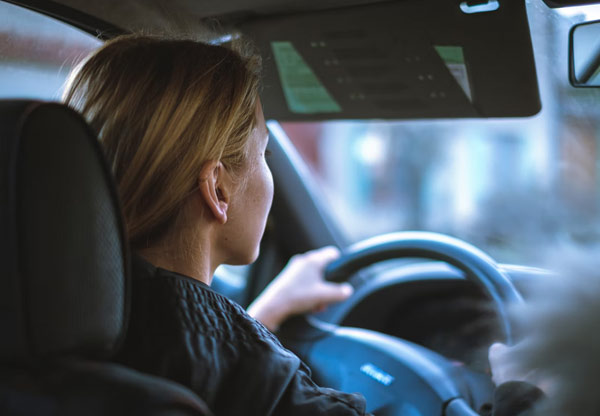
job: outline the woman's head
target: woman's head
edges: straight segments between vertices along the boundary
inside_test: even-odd
[[[207,161],[219,161],[230,174],[244,174],[252,146],[251,140],[258,124],[256,110],[259,100],[259,59],[255,56],[248,58],[226,47],[205,44],[189,40],[170,40],[136,36],[126,36],[110,41],[88,58],[72,76],[64,100],[84,115],[103,143],[118,185],[130,240],[134,248],[146,247],[162,239],[176,221],[188,196],[197,190],[200,170]]]

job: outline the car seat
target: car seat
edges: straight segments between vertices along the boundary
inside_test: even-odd
[[[210,415],[206,405],[188,389],[170,381],[138,372],[110,362],[119,347],[127,325],[128,293],[128,254],[116,191],[96,138],[82,118],[64,105],[23,100],[0,102],[0,265],[0,415]]]

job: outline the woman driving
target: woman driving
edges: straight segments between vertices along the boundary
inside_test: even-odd
[[[256,260],[273,196],[273,180],[265,159],[268,135],[259,98],[259,58],[229,48],[186,40],[170,40],[131,35],[111,40],[93,54],[72,74],[64,101],[83,114],[103,144],[117,182],[129,239],[134,252],[131,317],[120,359],[125,365],[170,379],[192,388],[217,415],[364,415],[365,401],[360,394],[348,394],[317,386],[310,378],[309,370],[295,355],[283,348],[272,332],[290,315],[308,312],[347,298],[353,291],[348,284],[337,285],[323,281],[323,267],[340,254],[336,248],[329,247],[296,256],[246,311],[209,287],[216,268],[222,264],[247,264]]]
[[[186,40],[165,40],[130,35],[110,41],[88,58],[71,79],[64,101],[84,115],[103,143],[119,189],[129,240],[136,255],[133,262],[132,306],[129,329],[120,359],[129,366],[177,381],[192,388],[217,415],[260,414],[364,414],[364,398],[318,387],[310,379],[308,369],[251,315],[272,330],[292,314],[307,312],[349,297],[352,287],[324,282],[321,274],[326,264],[338,256],[337,249],[330,247],[296,256],[247,311],[209,288],[215,269],[222,264],[247,264],[256,260],[273,196],[273,180],[265,159],[268,136],[259,99],[259,59],[255,56],[246,57],[228,48]]]

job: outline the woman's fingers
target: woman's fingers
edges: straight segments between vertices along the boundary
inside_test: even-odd
[[[338,248],[329,246],[310,251],[293,257],[282,271],[250,306],[248,312],[257,319],[261,321],[271,329],[278,327],[281,322],[292,315],[307,313],[324,309],[328,304],[345,300],[354,292],[351,285],[346,283],[338,284],[324,281],[324,271],[327,265],[341,255]]]
[[[354,289],[352,285],[348,283],[344,283],[338,284],[334,283],[324,282],[316,288],[314,293],[315,299],[318,303],[323,304],[328,304],[342,301],[346,299],[351,296],[354,291]]]
[[[311,267],[315,269],[314,272],[322,273],[328,264],[338,258],[341,254],[340,250],[334,246],[327,246],[322,248],[309,251],[303,254],[292,257],[290,263],[300,264],[303,267],[307,269]]]
[[[501,343],[493,343],[488,350],[488,357],[492,373],[492,379],[497,386],[507,381],[511,381],[510,370],[510,365],[506,358],[509,351],[509,347]]]

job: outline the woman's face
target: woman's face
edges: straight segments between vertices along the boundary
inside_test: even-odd
[[[231,239],[228,245],[231,258],[225,263],[236,264],[247,264],[255,261],[259,253],[259,244],[265,229],[266,222],[273,198],[273,178],[265,159],[266,148],[268,141],[268,134],[260,102],[258,101],[256,108],[257,125],[249,139],[250,149],[246,165],[241,173],[239,189],[232,196],[228,214],[226,238]]]

